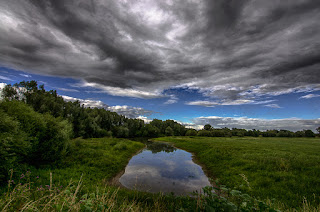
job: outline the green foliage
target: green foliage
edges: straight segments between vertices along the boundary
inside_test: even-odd
[[[37,164],[49,163],[59,161],[64,153],[68,145],[68,141],[72,132],[72,127],[67,121],[59,118],[55,118],[48,114],[41,114],[34,111],[31,107],[20,101],[4,101],[0,103],[0,109],[9,116],[11,117],[11,120],[16,120],[16,126],[11,129],[16,129],[17,133],[25,134],[23,142],[15,136],[14,143],[20,148],[14,148],[19,150],[14,150],[21,155],[26,155],[29,162]]]
[[[314,131],[308,130],[305,131],[305,136],[308,137],[315,137],[315,134],[312,132]]]
[[[197,131],[193,129],[191,129],[187,131],[185,135],[188,136],[196,136],[197,135]]]
[[[118,150],[122,151],[123,150],[127,150],[128,147],[127,147],[126,143],[122,142],[120,142],[116,144],[113,148],[116,150]]]
[[[68,145],[69,140],[72,134],[72,127],[70,123],[66,120],[59,118],[55,118],[48,114],[43,115],[45,123],[45,128],[41,135],[41,138],[37,144],[36,151],[38,156],[39,155],[43,162],[48,162],[46,163],[55,162],[61,160],[65,156]]]
[[[251,189],[246,186],[238,188],[243,192],[245,192],[255,197],[263,199],[274,198],[292,207],[297,207],[303,202],[304,196],[308,199],[313,199],[313,194],[320,194],[320,162],[320,142],[319,138],[282,138],[278,137],[274,138],[240,137],[224,138],[190,137],[166,137],[155,139],[161,141],[171,142],[177,147],[195,153],[197,160],[204,165],[211,177],[218,177],[222,183],[229,187],[233,187],[243,184],[244,180],[240,175],[244,173],[250,183]],[[319,204],[320,199],[316,199],[313,204]]]
[[[117,137],[121,138],[125,138],[129,137],[129,129],[126,127],[121,126],[117,127]]]
[[[173,136],[174,134],[174,133],[173,129],[169,126],[168,126],[165,131],[165,135],[168,136]]]
[[[143,127],[142,132],[143,130],[142,137],[158,137],[160,133],[158,128],[157,127],[152,125],[153,124],[147,124]]]
[[[207,125],[204,125],[204,130],[211,130],[212,128],[213,127],[209,124],[205,124]]]
[[[3,88],[1,94],[3,99],[4,98],[10,100],[18,99],[19,98],[17,94],[18,94],[17,90],[9,84],[7,85]]]
[[[262,201],[260,201],[252,197],[247,194],[235,189],[230,189],[223,185],[219,185],[218,183],[214,183],[218,186],[214,187],[208,187],[203,188],[203,194],[200,195],[201,203],[200,208],[206,211],[225,211],[236,212],[240,211],[244,212],[259,211],[264,211],[275,212],[279,211]]]
[[[172,128],[174,135],[184,135],[186,131],[184,126],[172,120],[161,121],[156,119],[149,124],[145,125],[143,120],[137,119],[130,119],[116,113],[108,111],[102,108],[85,108],[79,101],[71,102],[64,101],[62,97],[58,95],[55,90],[46,91],[43,85],[38,86],[37,81],[23,81],[13,86],[7,85],[4,89],[4,94],[7,100],[22,99],[36,111],[42,114],[48,113],[56,118],[61,117],[69,121],[72,125],[72,129],[74,138],[79,137],[89,138],[110,136],[111,131],[113,136],[125,138],[138,136],[153,137],[157,137],[161,135],[165,135],[165,131],[167,127]]]
[[[7,114],[1,109],[0,110],[0,167],[0,184],[4,182],[8,177],[9,170],[17,166],[19,162],[21,162],[25,160],[30,149],[30,141],[29,143],[26,137],[26,134],[21,131],[19,127],[19,122],[15,120]]]
[[[198,131],[197,135],[199,136],[212,137],[212,132],[207,130],[201,130],[199,131]]]

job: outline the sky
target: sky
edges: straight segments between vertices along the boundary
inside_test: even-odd
[[[1,86],[26,80],[36,80],[48,90],[54,89],[68,101],[80,100],[85,106],[106,108],[132,118],[138,118],[149,121],[155,118],[164,120],[173,119],[193,128],[202,128],[205,123],[217,128],[223,127],[253,129],[286,129],[295,131],[305,129],[315,130],[320,124],[320,2],[312,0],[283,1],[279,0],[114,0],[24,0],[0,0],[0,80]]]

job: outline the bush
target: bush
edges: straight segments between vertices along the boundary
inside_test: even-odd
[[[9,170],[15,167],[20,162],[24,161],[31,149],[31,145],[26,136],[19,128],[19,122],[15,120],[7,114],[2,110],[0,108],[0,167],[0,184],[4,182],[8,179],[8,174]]]
[[[196,135],[201,136],[211,137],[212,136],[212,132],[207,130],[202,130],[198,131],[198,134]]]
[[[60,160],[64,153],[68,145],[68,141],[72,133],[72,126],[67,121],[60,118],[55,118],[48,114],[41,114],[36,112],[29,106],[23,102],[15,101],[4,101],[0,103],[0,110],[2,109],[7,115],[11,117],[11,120],[16,120],[18,126],[20,127],[15,130],[20,134],[24,134],[25,139],[22,141],[15,136],[13,139],[15,144],[19,146],[15,151],[21,155],[26,155],[29,162],[33,162],[34,164],[47,163],[51,163]]]

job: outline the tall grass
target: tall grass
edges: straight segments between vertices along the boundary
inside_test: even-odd
[[[29,175],[27,182],[23,184],[19,183],[13,186],[11,179],[9,180],[6,193],[0,196],[0,210],[4,212],[11,211],[228,211],[232,212],[241,211],[261,211],[278,212],[280,208],[284,211],[293,212],[301,211],[306,212],[314,212],[319,211],[320,207],[316,207],[304,200],[301,208],[295,209],[285,209],[283,205],[270,200],[263,202],[237,190],[230,189],[217,183],[217,187],[206,187],[203,189],[204,193],[194,193],[193,197],[177,197],[172,195],[154,194],[149,194],[145,192],[131,191],[114,187],[97,185],[95,190],[88,193],[83,193],[83,178],[77,181],[70,181],[69,185],[64,188],[54,184],[51,172],[50,175],[50,184],[45,186],[37,186],[31,181]]]
[[[140,211],[141,206],[134,201],[128,201],[125,199],[117,200],[119,189],[112,190],[105,186],[103,189],[97,188],[96,192],[88,194],[81,195],[82,182],[82,176],[77,183],[71,181],[68,186],[62,189],[60,186],[55,186],[53,183],[44,187],[40,186],[33,186],[31,182],[23,184],[19,184],[12,188],[9,181],[7,193],[0,199],[0,207],[1,211]],[[49,181],[52,182],[52,174]]]

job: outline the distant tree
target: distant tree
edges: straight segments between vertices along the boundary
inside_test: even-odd
[[[120,137],[125,138],[129,137],[129,129],[127,127],[121,126],[119,128],[118,126],[117,133],[117,137]]]
[[[319,127],[316,129],[319,134],[320,134],[320,127]]]
[[[212,132],[208,130],[201,130],[199,131],[198,131],[197,135],[200,136],[212,137]]]
[[[204,130],[211,130],[212,128],[213,127],[209,124],[205,124],[207,125],[204,125]]]
[[[309,130],[305,130],[305,136],[308,137],[315,137],[315,135],[313,131]]]
[[[304,137],[305,136],[305,132],[303,131],[296,131],[294,134],[295,137]]]
[[[145,137],[158,137],[159,135],[159,129],[156,127],[150,124],[146,124],[144,128],[143,127],[143,131],[142,136]]]
[[[174,134],[174,133],[173,129],[169,126],[165,129],[165,135],[168,136],[173,136]]]
[[[187,131],[185,135],[188,136],[196,136],[197,135],[197,131],[193,129],[191,129]]]

